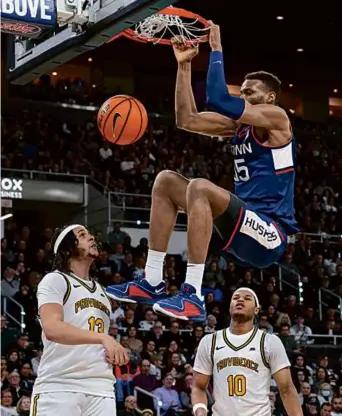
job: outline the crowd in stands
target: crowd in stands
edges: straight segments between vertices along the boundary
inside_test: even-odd
[[[292,376],[306,415],[342,416],[342,338],[341,313],[337,297],[325,292],[323,316],[320,321],[318,293],[321,287],[342,298],[342,238],[329,239],[329,234],[336,235],[342,231],[340,185],[342,166],[341,145],[342,125],[334,121],[324,126],[296,119],[294,124],[297,140],[296,215],[302,231],[327,234],[321,241],[303,234],[290,244],[282,260],[282,279],[290,284],[280,286],[278,267],[272,267],[262,273],[256,269],[242,268],[218,251],[209,251],[204,278],[204,287],[208,316],[204,323],[184,322],[158,316],[144,305],[127,305],[112,301],[112,310],[110,334],[128,350],[130,358],[128,365],[115,368],[118,409],[122,416],[137,415],[137,406],[151,416],[159,406],[161,415],[191,414],[190,394],[192,381],[192,367],[198,344],[205,334],[229,325],[228,303],[232,292],[238,287],[246,286],[255,290],[262,306],[258,322],[259,327],[280,337],[292,363]],[[1,159],[2,169],[25,169],[51,172],[87,174],[111,191],[149,194],[155,177],[163,169],[172,169],[190,178],[203,177],[231,190],[233,174],[228,142],[179,131],[153,119],[149,131],[136,145],[123,148],[110,145],[100,137],[93,119],[84,125],[58,122],[50,115],[22,112],[20,119],[14,114],[3,114],[1,126],[2,140]],[[36,289],[45,273],[51,270],[53,258],[50,241],[54,229],[50,228],[38,232],[32,224],[18,222],[15,216],[6,222],[5,235],[1,242],[1,280],[2,306],[6,297],[10,297],[24,307],[25,328],[22,333],[2,307],[1,326],[1,411],[4,416],[29,414],[30,397],[42,353],[41,332],[37,318]],[[105,239],[100,256],[92,273],[103,286],[129,281],[143,273],[149,243],[143,238],[137,247],[132,247],[131,238],[117,223]],[[168,255],[165,262],[164,275],[169,295],[176,294],[185,277],[186,264],[183,257]],[[286,415],[276,386],[272,384],[270,394],[273,416]],[[22,316],[19,307],[8,301],[6,311],[20,322]],[[128,204],[148,206],[150,200],[131,197]],[[155,400],[139,392],[135,397],[134,391],[137,387],[154,393]],[[209,406],[214,402],[214,393],[210,385],[207,392]],[[299,275],[303,291],[298,290]]]
[[[95,117],[83,124],[63,123],[47,114],[22,111],[20,119],[14,114],[3,114],[1,126],[2,139],[1,148],[2,168],[37,170],[43,172],[86,174],[95,179],[109,191],[146,194],[150,193],[154,178],[159,172],[165,169],[174,170],[189,178],[204,177],[227,189],[233,189],[233,165],[228,141],[217,138],[210,138],[182,131],[156,118],[151,118],[149,130],[142,139],[133,146],[120,147],[103,140],[97,129]],[[342,123],[335,120],[325,124],[309,123],[295,117],[293,121],[297,144],[296,216],[301,229],[313,233],[339,234],[342,230],[341,208],[342,204],[342,195],[340,188],[342,165],[341,147]],[[128,197],[125,205],[147,207],[150,203],[149,199]]]
[[[227,302],[235,288],[242,286],[252,287],[257,293],[262,307],[258,322],[259,327],[270,333],[277,333],[284,345],[292,364],[292,376],[307,415],[318,414],[320,408],[325,409],[325,415],[340,416],[342,409],[342,338],[335,339],[330,335],[342,335],[340,311],[332,298],[321,322],[317,313],[317,290],[327,280],[342,293],[342,265],[329,262],[330,247],[324,243],[308,243],[304,238],[296,244],[290,245],[283,261],[299,269],[309,283],[304,282],[303,301],[284,288],[281,292],[277,276],[265,273],[263,282],[257,270],[241,268],[217,253],[210,253],[207,258],[203,292],[206,297],[208,316],[204,323],[183,322],[156,315],[151,308],[141,305],[127,305],[112,301],[110,334],[128,350],[130,358],[128,365],[115,368],[117,403],[121,413],[126,416],[136,414],[136,406],[150,413],[159,405],[162,416],[178,413],[191,413],[190,396],[192,377],[192,367],[199,342],[204,335],[228,325],[229,321]],[[45,229],[41,235],[30,232],[30,228],[16,223],[14,219],[8,222],[2,244],[1,258],[2,276],[1,286],[2,296],[10,296],[25,308],[25,330],[21,333],[9,317],[1,315],[1,375],[2,415],[28,415],[28,406],[42,351],[35,293],[38,285],[44,274],[51,270],[53,256],[50,243],[52,229]],[[143,271],[148,245],[144,238],[137,247],[132,247],[130,237],[117,225],[110,234],[92,273],[102,285],[117,284],[133,279]],[[176,294],[184,277],[185,265],[180,256],[167,256],[165,264],[165,278],[170,296]],[[272,384],[270,395],[274,415],[285,415],[276,386]],[[20,322],[20,309],[8,302],[7,312]],[[139,392],[135,397],[134,390],[137,386],[156,395],[154,400]],[[207,392],[209,405],[215,400],[210,385]],[[342,244],[337,244],[335,249],[342,254]],[[315,353],[315,348],[319,348],[319,356]],[[313,336],[320,333],[321,339]]]

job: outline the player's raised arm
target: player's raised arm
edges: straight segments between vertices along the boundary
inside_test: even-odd
[[[45,335],[48,340],[61,344],[70,345],[95,344],[102,344],[106,352],[107,358],[109,362],[121,365],[128,361],[127,353],[113,338],[106,334],[101,334],[96,332],[78,328],[69,324],[64,321],[63,304],[63,300],[67,291],[66,283],[62,275],[55,273],[50,273],[43,278],[38,287],[37,295],[40,320]]]
[[[198,47],[189,47],[173,38],[173,48],[178,64],[175,98],[176,121],[177,127],[181,129],[210,136],[216,136],[229,137],[234,135],[237,125],[234,121],[220,114],[209,112],[198,113],[191,86],[191,59],[198,54]]]
[[[264,128],[270,131],[275,130],[284,132],[284,142],[288,141],[290,136],[290,124],[286,112],[276,105],[269,105],[275,101],[275,94],[270,92],[267,103],[253,103],[253,105],[243,98],[231,96],[227,87],[224,71],[222,48],[219,27],[211,22],[210,37],[210,44],[212,49],[207,79],[207,101],[208,107],[227,117],[237,121],[242,124],[247,124]],[[244,90],[241,95],[245,95]],[[250,92],[246,91],[247,95]]]
[[[278,387],[286,412],[288,416],[303,416],[303,413],[299,399],[298,393],[293,383],[290,370],[290,364],[284,347],[280,339],[275,335],[268,335],[267,337],[268,361],[272,375]]]

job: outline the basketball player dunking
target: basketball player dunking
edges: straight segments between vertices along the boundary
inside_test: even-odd
[[[47,274],[39,284],[37,294],[40,321],[42,326],[43,353],[38,370],[38,376],[34,385],[30,416],[115,416],[114,378],[112,364],[122,365],[128,361],[127,351],[108,334],[110,321],[111,304],[101,286],[89,278],[89,268],[98,255],[98,249],[93,236],[83,226],[75,224],[66,227],[58,232],[52,241],[55,255],[54,271]]]
[[[259,303],[256,295],[250,288],[240,288],[234,292],[230,306],[231,321],[229,328],[218,331],[203,338],[198,347],[194,367],[194,376],[191,396],[194,416],[207,416],[207,402],[206,389],[212,376],[215,400],[213,408],[213,416],[239,416],[271,416],[271,403],[269,398],[271,377],[273,377],[277,385],[288,416],[299,416],[303,415],[297,391],[293,384],[289,368],[290,364],[284,347],[278,336],[268,334],[253,325],[254,319],[259,310]]]
[[[233,137],[231,141],[231,149],[234,159],[235,194],[219,187],[205,179],[187,179],[175,172],[165,171],[158,174],[153,187],[150,226],[149,250],[145,272],[146,278],[123,285],[108,287],[107,294],[115,299],[132,302],[139,301],[154,304],[154,310],[172,317],[202,321],[205,319],[205,307],[201,287],[208,248],[214,225],[225,242],[223,249],[228,251],[241,263],[261,268],[266,267],[278,260],[286,247],[287,235],[298,232],[294,215],[294,183],[295,143],[289,120],[284,110],[276,105],[281,82],[271,73],[259,72],[248,74],[241,88],[241,97],[234,97],[229,94],[224,75],[222,50],[218,25],[211,24],[210,39],[211,52],[207,83],[207,104],[218,112],[198,113],[191,87],[191,60],[198,52],[198,48],[188,47],[174,39],[173,46],[178,65],[176,88],[176,117],[178,128],[211,136]],[[177,296],[166,298],[165,285],[162,280],[164,259],[179,207],[188,214],[188,264],[185,282]]]

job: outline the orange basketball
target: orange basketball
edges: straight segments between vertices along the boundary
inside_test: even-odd
[[[126,95],[118,95],[108,99],[101,107],[98,113],[97,120],[98,127],[103,137],[115,144],[124,145],[128,145],[133,143],[140,139],[146,130],[148,123],[148,117],[146,109],[140,101],[133,97]]]

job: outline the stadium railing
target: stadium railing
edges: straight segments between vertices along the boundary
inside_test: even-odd
[[[20,177],[26,179],[38,179],[42,180],[46,179],[46,176],[54,176],[58,177],[56,180],[60,179],[62,177],[65,179],[70,179],[70,181],[77,180],[79,183],[81,179],[84,183],[87,179],[91,179],[88,177],[90,176],[70,173],[55,172],[45,171],[30,170],[20,169],[2,169],[1,170],[3,178],[3,173],[11,173],[20,174]]]
[[[316,334],[314,333],[309,335],[305,335],[306,338],[312,338],[316,340],[322,339],[326,339],[328,338],[332,340],[332,343],[329,345],[333,345],[335,346],[339,344],[338,340],[340,340],[342,345],[342,335],[328,334]],[[181,334],[186,333],[191,333],[194,331],[191,329],[179,329],[179,333]],[[119,328],[119,330],[124,332],[125,334],[129,328],[127,327],[123,327]],[[140,332],[148,332],[151,330],[147,330],[143,328],[138,328],[136,329]],[[324,344],[314,343],[316,344],[308,344],[308,346],[317,345],[315,346],[326,345],[325,341]],[[294,338],[298,337],[298,334],[291,334],[287,335],[290,337],[294,337]],[[163,332],[169,332],[169,328],[165,328],[164,327]],[[209,334],[213,332],[211,331],[205,331],[204,330],[205,334]],[[278,332],[274,332],[275,335],[278,335]]]
[[[12,322],[18,326],[19,326],[21,332],[22,334],[25,330],[26,325],[25,322],[25,317],[26,313],[22,305],[14,299],[11,297],[7,296],[3,296],[1,297],[2,305],[2,311],[4,315],[7,319],[9,318]],[[12,310],[12,313],[14,308],[19,308],[20,310],[20,321],[12,315],[8,310]]]
[[[336,298],[338,303],[337,306],[339,310],[340,318],[341,320],[342,318],[342,297],[339,296],[333,292],[329,290],[322,287],[318,289],[319,307],[319,312],[320,320],[324,319],[323,318],[323,310],[322,306],[324,303],[322,302],[322,298],[325,292],[329,297],[331,297]],[[332,307],[332,305],[327,305],[328,307]]]
[[[326,240],[329,240],[330,245],[331,244],[335,244],[342,238],[342,234],[329,234],[324,232],[320,233],[312,233],[302,232],[297,235],[297,239],[300,239],[300,236],[305,235],[303,236],[310,237],[312,242],[317,242],[322,243]]]
[[[130,193],[114,192],[110,191],[108,194],[108,223],[109,227],[113,226],[113,223],[118,221],[128,228],[148,228],[149,226],[151,199],[151,194],[140,194]],[[186,231],[187,220],[184,211],[179,211],[176,222],[175,229],[181,231]],[[148,200],[148,207],[144,205],[146,200]]]
[[[153,399],[157,400],[158,406],[156,406],[156,416],[160,416],[160,409],[162,405],[162,403],[158,398],[157,396],[150,392],[139,387],[135,387],[134,390],[134,395],[137,401],[138,401],[138,392],[152,398]],[[141,414],[144,409],[137,408],[136,410]]]
[[[19,174],[21,178],[34,179],[44,179],[47,174],[51,177],[56,176],[56,180],[63,178],[72,181],[82,181],[85,183],[90,183],[101,189],[102,192],[108,196],[108,225],[112,226],[113,222],[117,220],[112,214],[112,209],[117,212],[126,213],[127,219],[125,215],[119,220],[128,227],[130,226],[134,227],[138,226],[149,226],[149,216],[150,208],[145,207],[133,206],[127,205],[126,200],[128,197],[150,199],[152,195],[148,194],[138,194],[107,191],[104,185],[87,175],[68,173],[55,172],[31,170],[17,169],[1,169],[3,178],[3,173],[15,173]],[[297,235],[297,239],[304,235],[311,238],[312,242],[324,242],[327,238],[333,244],[342,238],[342,234],[310,233],[302,232]],[[186,230],[186,220],[185,216],[178,216],[176,226],[182,229]],[[186,214],[182,211],[179,211],[180,214]],[[135,218],[129,218],[133,216]]]

